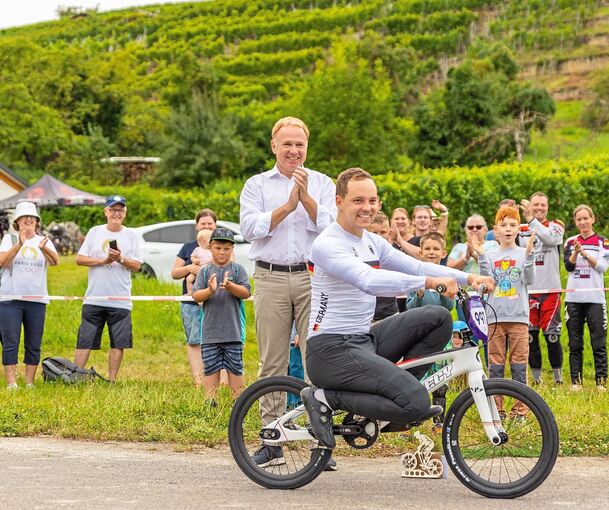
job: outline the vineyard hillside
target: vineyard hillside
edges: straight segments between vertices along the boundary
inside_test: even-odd
[[[0,130],[6,145],[0,144],[0,160],[26,173],[46,170],[82,176],[85,156],[101,153],[129,155],[158,152],[158,137],[165,131],[171,114],[189,101],[193,90],[213,93],[213,105],[220,113],[237,117],[235,131],[258,134],[245,142],[244,152],[260,151],[255,160],[243,163],[243,158],[222,162],[214,172],[220,177],[226,175],[225,166],[243,166],[247,174],[262,163],[269,123],[281,112],[321,63],[332,61],[337,47],[355,48],[358,57],[383,69],[379,79],[388,81],[392,101],[407,135],[413,106],[444,83],[450,70],[461,63],[473,48],[497,43],[506,47],[519,65],[518,79],[549,90],[558,108],[545,133],[534,133],[524,159],[541,160],[603,152],[609,145],[602,128],[595,130],[582,124],[583,111],[597,95],[595,87],[609,66],[609,2],[601,0],[228,0],[146,6],[102,13],[93,9],[61,8],[59,20],[0,31],[0,114],[7,120]],[[64,155],[78,154],[77,162]],[[407,150],[396,146],[385,150]],[[239,147],[228,149],[238,155]],[[11,123],[24,130],[22,135]]]

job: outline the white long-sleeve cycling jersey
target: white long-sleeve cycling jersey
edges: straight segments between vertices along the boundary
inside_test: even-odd
[[[519,245],[525,248],[533,230],[537,233],[534,243],[534,249],[536,273],[535,281],[534,285],[535,289],[561,289],[560,268],[561,250],[565,229],[561,222],[557,221],[547,221],[541,222],[535,218],[528,224],[521,225],[519,237]]]
[[[361,238],[344,230],[338,223],[334,222],[317,237],[313,244],[308,269],[313,272],[312,283],[311,312],[309,326],[309,337],[325,333],[348,334],[363,334],[368,333],[375,309],[376,296],[392,297],[405,294],[425,287],[426,277],[454,277],[462,286],[467,283],[468,274],[458,270],[419,261],[395,249],[384,238],[366,231]]]

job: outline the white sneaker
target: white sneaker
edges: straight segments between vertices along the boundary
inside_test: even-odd
[[[15,391],[20,389],[17,383],[11,383],[7,385],[7,390],[10,391]]]
[[[598,385],[597,386],[597,390],[600,392],[606,392],[607,390],[606,386],[600,384]]]
[[[583,389],[582,385],[578,384],[572,384],[570,390],[574,392],[578,392],[582,390]]]

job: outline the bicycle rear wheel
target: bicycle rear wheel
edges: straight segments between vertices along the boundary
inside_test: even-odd
[[[309,439],[295,441],[283,442],[279,446],[275,446],[268,465],[264,466],[257,464],[253,458],[257,451],[266,444],[261,439],[262,428],[267,432],[275,429],[264,427],[260,414],[260,409],[262,405],[272,421],[289,411],[300,408],[300,390],[307,386],[303,381],[289,376],[278,376],[262,379],[248,387],[235,402],[229,421],[229,443],[233,457],[244,474],[261,486],[272,489],[295,489],[310,483],[322,472],[331,456],[332,450],[318,447],[318,443]],[[302,406],[302,411],[283,426],[292,430],[307,430],[309,426],[308,414]]]
[[[462,483],[475,492],[490,498],[514,498],[527,494],[539,486],[551,472],[558,454],[559,442],[558,430],[553,414],[544,400],[530,388],[515,381],[503,379],[491,379],[484,382],[487,397],[494,399],[499,409],[506,411],[502,422],[506,435],[502,444],[495,446],[491,443],[486,434],[470,390],[466,390],[457,397],[448,411],[443,432],[443,443],[445,455],[451,470]]]

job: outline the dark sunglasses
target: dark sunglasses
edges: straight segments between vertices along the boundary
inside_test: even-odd
[[[470,230],[475,230],[473,229],[481,230],[485,227],[482,225],[469,225],[466,227]]]

